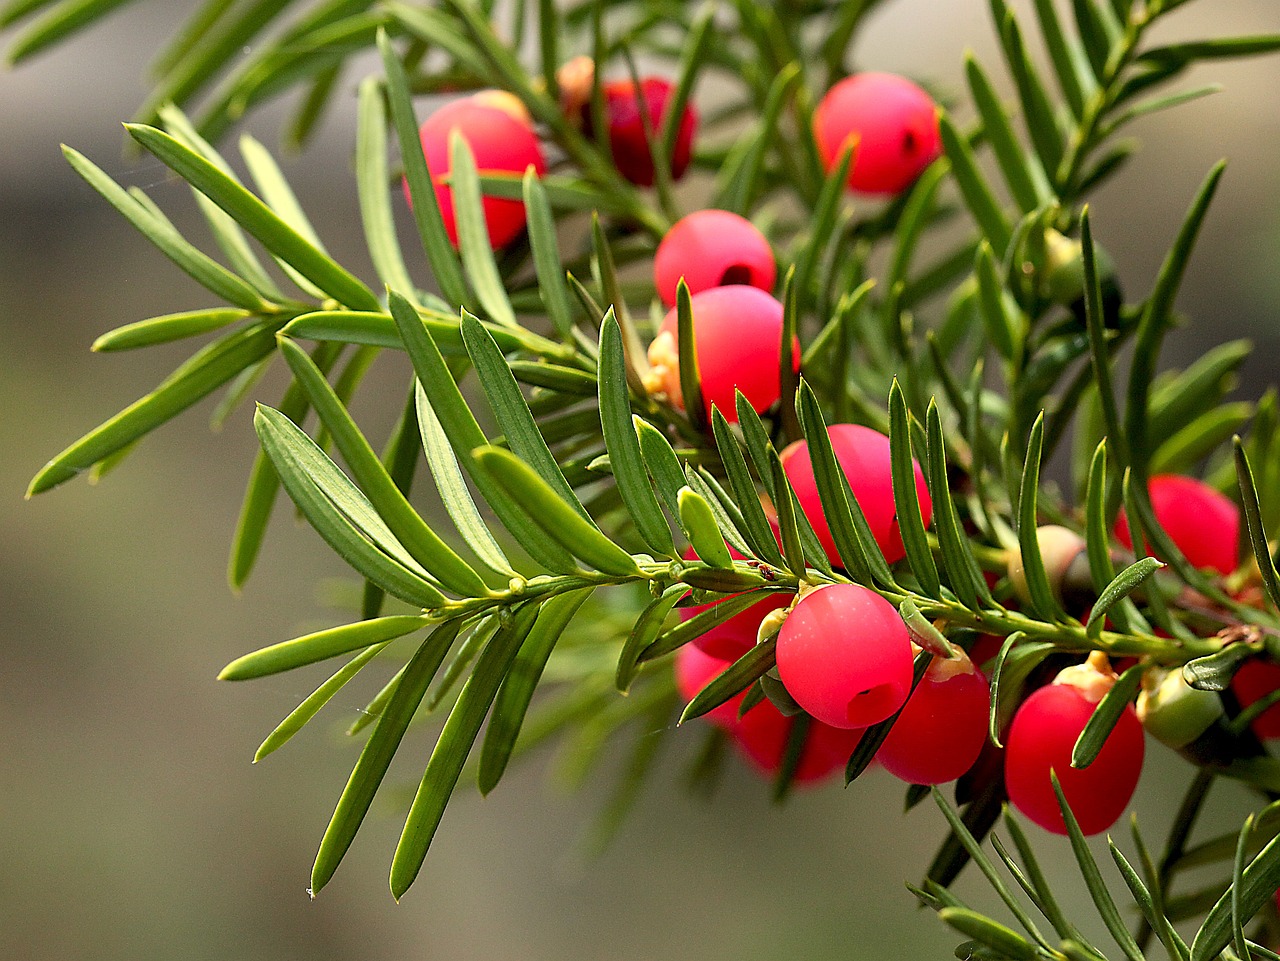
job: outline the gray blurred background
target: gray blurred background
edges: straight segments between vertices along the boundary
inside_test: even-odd
[[[319,540],[280,511],[258,571],[240,597],[225,588],[225,559],[254,442],[247,409],[211,435],[206,403],[148,439],[116,473],[94,488],[80,481],[24,504],[24,485],[47,458],[161,379],[188,348],[96,357],[87,348],[102,330],[145,317],[208,305],[210,300],[99,200],[60,159],[58,142],[73,144],[124,183],[142,185],[199,239],[188,195],[155,162],[124,159],[120,126],[144,96],[143,64],[193,3],[151,2],[128,8],[99,29],[0,78],[0,644],[0,956],[27,961],[441,959],[512,961],[947,958],[958,939],[914,905],[901,882],[917,879],[943,829],[929,804],[901,816],[901,787],[885,776],[800,794],[780,809],[748,772],[734,768],[713,801],[686,799],[675,784],[696,738],[676,736],[660,771],[615,845],[595,861],[581,856],[580,837],[604,798],[600,789],[570,796],[548,781],[546,755],[518,769],[483,803],[465,784],[447,815],[419,882],[398,907],[386,891],[387,866],[403,815],[379,803],[336,878],[315,903],[305,893],[312,856],[358,749],[341,737],[368,691],[340,695],[315,726],[257,768],[249,764],[258,741],[315,685],[289,676],[240,686],[215,683],[217,670],[236,655],[339,619],[324,607],[314,585],[345,572]],[[1098,236],[1114,256],[1132,298],[1143,295],[1201,177],[1220,155],[1232,159],[1179,302],[1196,323],[1171,343],[1171,360],[1186,360],[1226,336],[1254,336],[1260,348],[1248,367],[1250,397],[1276,377],[1279,205],[1280,57],[1202,68],[1188,82],[1223,81],[1225,93],[1140,123],[1144,152],[1094,203]],[[985,2],[897,0],[878,13],[857,50],[860,66],[914,73],[960,92],[960,57],[967,46],[995,65]],[[347,95],[310,152],[283,162],[332,253],[367,277],[349,164],[355,99]],[[1201,0],[1170,20],[1166,37],[1277,31],[1280,13],[1274,0]],[[1137,807],[1150,833],[1159,837],[1189,770],[1152,744]],[[408,741],[391,779],[415,783],[430,744],[420,731]],[[1232,818],[1248,808],[1244,795],[1223,789],[1212,805]],[[269,108],[251,126],[273,147],[282,114]],[[1059,864],[1069,856],[1064,842],[1037,835],[1042,852]],[[963,896],[992,907],[980,884],[966,876]],[[1078,900],[1081,885],[1063,870],[1063,890]],[[398,403],[403,377],[395,370],[388,393]],[[377,424],[377,385],[371,384],[369,414]],[[280,384],[269,380],[259,395],[271,402]]]

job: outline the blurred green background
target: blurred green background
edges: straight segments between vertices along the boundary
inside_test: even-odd
[[[224,563],[254,442],[247,409],[211,435],[207,403],[146,440],[118,471],[94,488],[80,481],[24,504],[25,483],[49,456],[153,385],[184,356],[184,348],[95,357],[87,348],[100,331],[148,316],[207,305],[209,299],[140,238],[62,163],[57,143],[72,143],[124,183],[142,185],[195,237],[203,237],[187,194],[155,161],[124,157],[119,124],[142,100],[144,61],[193,4],[155,1],[129,7],[97,30],[0,78],[0,633],[4,659],[0,696],[0,954],[24,961],[146,959],[493,959],[497,961],[946,958],[957,939],[914,905],[901,882],[916,879],[942,835],[941,818],[927,803],[903,817],[900,786],[884,775],[804,793],[779,809],[749,772],[735,768],[711,802],[685,798],[676,782],[698,738],[678,735],[619,840],[598,860],[582,857],[580,839],[605,797],[599,788],[569,796],[547,779],[547,755],[521,767],[485,802],[463,786],[445,819],[420,881],[397,907],[384,880],[401,815],[378,803],[334,882],[315,903],[305,893],[312,855],[358,749],[340,736],[369,691],[345,691],[308,732],[255,769],[249,762],[260,739],[313,688],[307,677],[219,685],[215,673],[234,656],[339,618],[324,607],[314,585],[346,572],[316,537],[280,511],[259,569],[241,597],[226,589]],[[1222,80],[1225,93],[1141,123],[1144,151],[1095,202],[1096,234],[1112,253],[1132,298],[1142,296],[1198,182],[1218,156],[1233,158],[1179,302],[1195,323],[1170,343],[1170,362],[1184,361],[1230,335],[1258,340],[1243,392],[1251,396],[1275,379],[1280,235],[1279,57],[1201,68],[1187,83]],[[995,63],[985,2],[897,0],[878,12],[855,52],[862,67],[910,72],[958,92],[963,50]],[[314,149],[283,163],[331,251],[366,276],[349,161],[354,127],[354,75]],[[1200,0],[1170,20],[1166,38],[1280,30],[1275,0]],[[1189,773],[1170,753],[1152,744],[1136,808],[1153,836],[1163,828]],[[399,400],[404,378],[392,362],[384,391],[371,381],[362,414],[376,425]],[[415,783],[431,741],[419,730],[406,743],[392,781]],[[250,127],[273,145],[282,113],[268,108]],[[1247,797],[1224,789],[1212,805],[1231,818],[1246,809]],[[1069,857],[1064,842],[1039,835],[1040,847],[1056,865]],[[991,907],[973,876],[964,878],[964,896]],[[1062,869],[1063,888],[1079,899],[1080,883]],[[258,396],[276,398],[280,382],[268,380]]]

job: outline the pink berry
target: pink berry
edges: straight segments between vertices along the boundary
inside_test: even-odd
[[[621,174],[632,183],[647,187],[654,184],[655,170],[640,108],[643,102],[655,138],[660,138],[668,103],[675,88],[668,80],[657,77],[641,78],[639,96],[632,81],[622,80],[605,83],[602,88],[610,145],[615,165]],[[679,122],[671,163],[671,176],[674,181],[682,176],[690,162],[692,141],[697,124],[697,114],[691,103],[687,104]],[[590,122],[589,104],[584,110],[586,122]]]
[[[420,138],[447,235],[456,248],[458,242],[451,188],[441,181],[451,171],[449,137],[455,128],[464,137],[473,153],[478,172],[522,174],[531,165],[539,176],[545,173],[546,166],[537,137],[528,123],[514,115],[511,110],[469,97],[453,101],[435,111],[420,127]],[[521,200],[484,196],[481,203],[492,246],[500,249],[521,234],[525,223],[525,208]],[[406,181],[405,194],[409,196]]]
[[[761,600],[695,639],[692,643],[708,655],[728,661],[736,660],[755,646],[761,621],[772,611],[786,608],[793,599],[793,595],[788,593],[772,593],[765,596]],[[682,622],[712,608],[714,603],[678,608]],[[681,555],[687,560],[697,559],[697,554],[690,545]],[[739,561],[746,558],[729,544],[728,549],[731,556]],[[775,537],[779,536],[776,520],[769,518]]]
[[[706,416],[710,418],[713,404],[732,423],[737,422],[735,390],[741,390],[755,411],[762,413],[779,400],[783,305],[766,292],[750,286],[734,285],[705,290],[691,297],[694,333],[694,347],[698,361]],[[677,310],[669,311],[648,351],[656,388],[663,390],[676,408],[685,409],[679,378]],[[799,370],[800,351],[798,340],[793,339],[794,369]]]
[[[1140,775],[1144,751],[1143,729],[1131,705],[1127,706],[1094,762],[1086,768],[1076,769],[1069,766],[1074,746],[1097,704],[1071,684],[1051,684],[1034,691],[1017,710],[1006,740],[1005,781],[1011,803],[1023,814],[1051,833],[1066,834],[1066,827],[1053,790],[1050,775],[1051,768],[1057,775],[1065,797],[1084,834],[1091,835],[1107,829],[1119,818],[1130,801]]]
[[[917,784],[939,784],[951,781],[963,775],[977,760],[987,736],[989,711],[989,688],[983,675],[964,654],[955,661],[935,659],[907,701],[877,754],[877,758],[890,773],[904,781]]]
[[[676,688],[682,699],[688,703],[717,676],[722,673],[731,665],[731,661],[714,657],[691,645],[687,644],[677,650],[674,659],[674,667]],[[745,695],[745,691],[702,716],[708,721],[731,731],[738,725],[738,710]]]
[[[905,556],[892,489],[889,438],[870,428],[852,424],[834,424],[827,429],[836,458],[845,472],[852,493],[867,520],[871,533],[889,563],[894,563]],[[797,441],[784,449],[780,456],[786,474],[797,496],[801,508],[833,562],[839,562],[839,555],[822,509],[807,442]],[[925,526],[930,522],[933,507],[919,463],[913,461],[917,494]]]
[[[1231,682],[1231,689],[1243,709],[1280,687],[1280,666],[1266,661],[1251,659],[1241,665]],[[1253,722],[1251,728],[1258,737],[1264,739],[1280,738],[1280,705],[1275,705],[1263,711]]]
[[[913,673],[912,645],[906,627],[894,606],[869,589],[851,583],[822,586],[804,595],[789,613],[778,636],[776,653],[778,674],[789,693],[801,707],[821,722],[840,728],[864,728],[890,717],[904,704],[910,691]]]
[[[794,719],[783,716],[767,699],[750,709],[730,732],[743,754],[763,775],[774,776],[780,770]],[[794,777],[796,783],[805,784],[817,782],[844,768],[863,734],[863,730],[834,728],[815,720],[810,722],[810,726]]]
[[[771,292],[776,278],[776,263],[769,243],[750,221],[730,211],[707,209],[693,212],[678,221],[664,236],[657,249],[654,262],[655,282],[658,293],[668,307],[676,305],[678,281],[683,277],[692,295],[714,287],[743,284]]]
[[[1230,499],[1196,478],[1178,475],[1158,475],[1151,478],[1148,487],[1154,513],[1161,526],[1192,564],[1200,568],[1210,568],[1225,575],[1235,570],[1239,561],[1240,511]],[[1127,547],[1132,547],[1132,536],[1126,515],[1122,512],[1117,518],[1114,532],[1118,541]]]
[[[847,142],[852,139],[856,142],[848,179],[850,189],[872,194],[896,194],[912,183],[942,152],[936,106],[927,93],[905,78],[893,74],[869,72],[853,75],[837,83],[823,97],[814,114],[814,133],[821,158],[828,172],[835,167]]]

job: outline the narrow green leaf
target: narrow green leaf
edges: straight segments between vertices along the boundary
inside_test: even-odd
[[[1064,150],[1062,133],[1056,121],[1054,108],[1036,69],[1026,49],[1022,33],[1012,12],[1006,9],[1004,0],[993,0],[992,5],[1007,63],[1017,88],[1024,119],[1033,144],[1045,170],[1052,176],[1061,163]],[[993,243],[998,252],[1002,249]]]
[[[932,788],[932,796],[946,819],[953,833],[961,843],[975,864],[1030,937],[1040,944],[1047,947],[1047,943],[1032,919],[1006,884],[993,863],[987,856],[969,828],[951,805],[947,803],[940,790],[936,786]],[[1027,957],[1035,957],[1034,946],[1024,941],[1031,954]],[[1008,929],[1003,929],[1012,937],[1023,939]]]
[[[1102,877],[1097,864],[1064,795],[1056,773],[1051,771],[1051,780],[1065,823],[1074,855],[1097,911],[1118,946],[1129,961],[1145,961],[1144,955],[1129,931]]]
[[[678,499],[679,516],[681,525],[701,561],[713,567],[733,570],[733,561],[726,546],[715,516],[708,501],[686,485],[679,490]]]
[[[748,469],[744,456],[724,414],[718,408],[712,412],[712,430],[723,467],[735,500],[743,519],[742,533],[755,556],[775,566],[782,566],[784,562],[778,543]]]
[[[911,453],[911,437],[906,402],[896,377],[891,385],[889,398],[891,474],[895,508],[907,559],[924,593],[932,597],[941,597],[941,587],[936,565],[927,539],[916,484],[916,465]]]
[[[632,556],[612,542],[591,520],[585,519],[518,456],[502,448],[483,446],[474,455],[478,463],[515,502],[554,540],[562,547],[603,573],[622,577],[641,576],[641,572]]]
[[[502,625],[501,609],[497,613],[489,615],[480,620],[461,642],[455,646],[452,657],[439,675],[439,680],[425,699],[424,711],[433,712],[452,695],[455,689],[465,678],[476,657]]]
[[[1128,706],[1132,703],[1141,685],[1143,675],[1148,666],[1138,663],[1126,669],[1098,703],[1072,749],[1071,767],[1079,769],[1087,768],[1097,757],[1110,734]]]
[[[619,655],[615,675],[615,688],[624,695],[628,692],[638,673],[639,655],[655,641],[674,607],[688,592],[684,584],[676,584],[667,588],[650,602],[632,627]]]
[[[1063,938],[1079,936],[1064,914],[1055,897],[1052,885],[1047,880],[1024,832],[1010,808],[1006,804],[1002,810],[1003,822],[1019,853],[1026,875],[1036,894],[1037,906],[1049,921],[1058,935]],[[992,840],[998,843],[998,838],[993,834]]]
[[[1076,37],[1066,35],[1052,0],[1035,0],[1035,8],[1045,45],[1049,53],[1059,85],[1074,117],[1079,118],[1084,117],[1085,105],[1097,89],[1097,80],[1086,56]]]
[[[943,149],[952,166],[952,171],[966,204],[984,236],[998,255],[1003,256],[1011,238],[1012,229],[998,201],[979,168],[973,150],[965,136],[959,132],[946,113],[941,113],[939,120]]]
[[[1016,707],[1020,703],[1022,688],[1030,674],[1055,648],[1050,642],[1022,643],[1026,636],[1021,632],[1014,632],[1005,639],[993,665],[990,682],[991,701],[988,730],[990,739],[995,746],[1004,747],[999,737],[1011,718]]]
[[[414,287],[403,258],[392,212],[387,165],[386,111],[381,89],[374,78],[366,78],[359,86],[355,168],[362,219],[367,246],[377,274],[384,286],[401,291],[412,291]]]
[[[747,688],[775,666],[776,635],[757,644],[708,682],[685,707],[680,717],[679,724],[706,714],[725,703]]]
[[[1202,184],[1160,269],[1152,292],[1147,301],[1138,327],[1127,395],[1125,428],[1130,444],[1131,466],[1135,467],[1141,481],[1139,499],[1145,500],[1146,465],[1151,454],[1148,435],[1148,410],[1150,391],[1163,339],[1172,322],[1173,305],[1203,221],[1225,168],[1225,161],[1220,161],[1210,172]]]
[[[928,476],[934,515],[934,524],[939,538],[940,550],[948,576],[948,584],[964,605],[971,609],[992,602],[991,594],[970,545],[970,539],[962,528],[949,485],[946,450],[941,419],[936,402],[931,399],[926,416]]]
[[[646,466],[654,482],[658,496],[672,516],[679,517],[678,494],[686,482],[683,468],[674,450],[663,433],[638,415],[632,415],[632,422],[638,438]]]
[[[114,452],[127,446],[172,418],[271,352],[274,348],[276,323],[263,322],[234,332],[203,348],[177,369],[157,388],[78,440],[47,463],[32,480],[26,493],[30,497],[62,484]]]
[[[1180,961],[1189,961],[1190,957],[1189,950],[1149,891],[1134,868],[1112,840],[1108,837],[1108,846],[1114,861],[1148,925],[1154,930],[1171,957]]]
[[[422,246],[434,276],[445,299],[452,304],[461,305],[470,302],[469,293],[458,257],[445,229],[420,140],[407,78],[385,30],[380,29],[376,38],[386,78],[388,103],[399,143],[415,221]]]
[[[446,603],[446,598],[429,581],[391,553],[386,552],[391,536],[376,529],[380,522],[370,507],[358,524],[346,511],[337,507],[333,498],[351,494],[336,487],[331,479],[324,485],[313,472],[321,465],[328,465],[328,478],[341,473],[305,433],[277,411],[260,405],[254,421],[260,440],[286,489],[314,528],[338,554],[360,573],[392,594],[416,606],[429,609],[437,608]]]
[[[997,957],[1013,959],[1017,961],[1033,961],[1039,956],[1035,946],[1012,930],[977,912],[965,908],[944,907],[938,913],[942,920],[960,933],[985,945],[995,952]]]
[[[1011,364],[1019,356],[1024,334],[1006,308],[1005,292],[998,275],[998,270],[990,245],[984,239],[978,246],[974,271],[978,281],[980,315],[984,323],[987,336],[1003,359]]]
[[[886,587],[894,589],[896,584],[891,571],[852,492],[843,468],[835,456],[823,415],[815,394],[806,382],[802,382],[798,396],[806,441],[822,508],[842,563],[847,566],[859,582],[868,583],[872,577]]]
[[[529,241],[538,280],[539,295],[551,320],[562,339],[569,341],[573,339],[574,324],[565,281],[565,270],[560,256],[555,223],[544,187],[534,171],[527,169],[522,180],[522,191],[526,210]],[[549,5],[548,0],[540,0],[540,9]]]
[[[385,617],[338,626],[282,642],[239,657],[222,669],[217,679],[235,681],[254,679],[291,670],[326,659],[388,642],[411,633],[430,624],[430,618],[419,615]]]
[[[456,128],[449,136],[450,160],[449,179],[463,268],[480,305],[492,319],[506,326],[518,326],[515,315],[500,275],[485,220],[474,156],[467,140]]]
[[[389,641],[364,649],[336,672],[299,704],[264,740],[255,753],[254,763],[259,762],[291,740],[366,664],[384,650]]]
[[[795,283],[798,294],[808,303],[812,296],[811,288],[820,262],[831,241],[837,222],[837,216],[846,196],[848,172],[856,154],[856,144],[851,141],[844,145],[838,158],[827,174],[811,215],[807,218],[811,225],[806,241],[795,266]]]
[[[1043,430],[1043,412],[1033,424],[1027,447],[1026,458],[1021,480],[1018,509],[1018,537],[1023,569],[1033,607],[1046,619],[1056,620],[1063,616],[1060,604],[1055,598],[1047,577],[1038,541],[1038,518],[1037,503]]]
[[[782,110],[803,72],[800,64],[793,62],[783,67],[773,79],[754,130],[751,134],[742,136],[718,171],[716,189],[709,207],[729,210],[746,217],[753,207],[771,145],[775,142],[778,123]]]
[[[351,843],[365,816],[407,729],[432,680],[461,628],[462,621],[454,620],[443,624],[434,630],[419,647],[404,669],[378,718],[372,734],[366,743],[342,793],[323,836],[312,870],[311,891],[313,897],[329,882]]]
[[[398,901],[416,878],[444,811],[483,722],[529,631],[538,612],[537,604],[525,604],[516,611],[510,624],[500,629],[485,647],[444,724],[412,803],[392,861],[390,882],[393,895]]]
[[[497,784],[505,770],[520,732],[533,695],[556,643],[595,588],[587,588],[558,595],[543,603],[535,621],[498,690],[481,751],[478,779],[480,792],[487,795]]]
[[[1233,441],[1234,459],[1249,540],[1256,563],[1261,574],[1262,582],[1268,598],[1273,606],[1280,607],[1280,578],[1275,565],[1260,510],[1258,493],[1249,461],[1240,437],[1236,436]]]
[[[357,482],[395,537],[424,569],[436,576],[445,586],[464,597],[484,597],[489,593],[487,586],[471,567],[434,533],[395,484],[325,377],[302,349],[286,338],[280,338],[279,349],[311,400],[322,421],[334,438]]]
[[[59,42],[100,19],[130,0],[63,0],[49,11],[27,27],[8,49],[8,58],[11,64],[17,64]],[[35,7],[27,4],[23,14]]]
[[[607,313],[600,328],[598,373],[600,417],[604,440],[610,459],[610,465],[623,501],[642,539],[656,556],[675,557],[675,548],[670,529],[649,481],[641,448],[633,423],[625,370],[626,366],[621,332],[613,316]]]
[[[77,151],[64,145],[62,149],[69,165],[154,245],[181,269],[208,290],[235,305],[255,313],[271,311],[272,307],[254,287],[191,245],[166,221],[159,220],[98,167]]]
[[[490,335],[475,317],[464,311],[462,318],[463,337],[495,418],[513,453],[533,468],[537,475],[586,521],[591,521],[549,449],[503,355]]]
[[[306,240],[260,200],[208,161],[166,133],[145,125],[127,124],[126,129],[137,142],[220,206],[270,251],[341,303],[357,309],[378,310],[378,300],[365,285]]]
[[[764,595],[759,591],[750,591],[725,598],[715,603],[709,608],[659,634],[652,643],[641,651],[637,659],[639,663],[644,663],[671,653],[699,636],[716,627],[760,601]],[[728,590],[741,590],[740,586]]]
[[[389,293],[390,309],[421,384],[458,460],[477,485],[482,496],[516,540],[534,560],[548,569],[567,573],[576,569],[571,555],[542,535],[540,528],[502,493],[502,488],[492,481],[486,472],[476,469],[473,451],[488,442],[442,357],[432,335],[410,303],[394,291]]]
[[[1112,608],[1165,565],[1155,558],[1147,557],[1137,561],[1118,574],[1103,590],[1091,609],[1087,624],[1090,637],[1097,639],[1100,634],[1106,617]]]
[[[1233,884],[1213,906],[1193,941],[1191,957],[1193,961],[1209,961],[1230,944],[1234,900],[1235,916],[1241,919],[1252,918],[1273,895],[1280,882],[1280,836],[1272,839],[1243,870],[1238,884]]]
[[[983,123],[984,132],[994,151],[998,163],[1014,199],[1025,214],[1033,211],[1053,199],[1047,178],[1037,159],[1031,160],[1024,154],[990,80],[972,53],[967,53],[965,59],[966,75],[973,98]]]
[[[709,2],[703,4],[689,25],[688,32],[681,46],[681,57],[674,87],[664,107],[659,140],[658,163],[665,170],[670,170],[684,114],[700,72],[706,62],[705,51],[713,36],[716,8],[715,3]],[[647,115],[647,111],[642,111],[642,116]]]
[[[696,430],[705,431],[707,424],[707,410],[701,388],[701,377],[696,345],[693,314],[689,290],[682,276],[677,285],[677,338],[679,377],[683,404],[686,415]]]
[[[130,350],[193,337],[217,330],[253,316],[250,311],[227,308],[211,308],[206,309],[162,315],[122,326],[102,334],[91,347],[96,352],[105,352]]]

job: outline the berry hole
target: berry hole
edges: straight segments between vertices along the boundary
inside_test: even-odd
[[[881,684],[860,692],[848,702],[847,717],[852,726],[867,726],[882,720],[895,712],[900,705],[893,685]]]
[[[904,154],[914,154],[918,147],[918,140],[913,130],[908,130],[903,133],[902,140],[902,149]]]
[[[745,264],[732,264],[725,269],[721,275],[719,285],[723,286],[736,285],[750,285],[752,280],[752,269]]]

